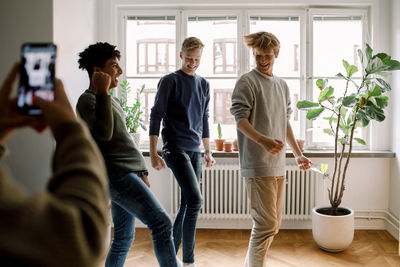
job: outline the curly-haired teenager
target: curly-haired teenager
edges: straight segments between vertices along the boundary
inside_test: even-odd
[[[119,65],[120,53],[114,46],[104,42],[91,45],[79,54],[79,67],[87,71],[90,79],[90,86],[80,97],[77,104],[77,109],[81,117],[85,120],[105,159],[109,179],[112,215],[114,226],[114,234],[110,250],[106,260],[106,266],[123,266],[128,252],[134,239],[134,226],[135,218],[140,219],[152,232],[154,250],[160,266],[166,267],[177,266],[176,257],[172,234],[172,223],[169,216],[154,196],[149,189],[150,185],[147,178],[148,173],[143,156],[134,143],[126,128],[124,112],[117,98],[110,96],[109,90],[118,86],[118,78],[123,72]]]

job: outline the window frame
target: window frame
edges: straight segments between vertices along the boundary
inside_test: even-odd
[[[238,78],[242,75],[250,70],[250,55],[242,40],[244,35],[249,33],[250,25],[250,16],[298,16],[300,21],[300,34],[299,61],[300,74],[299,78],[287,77],[280,77],[286,80],[295,79],[300,81],[300,99],[312,99],[313,82],[312,71],[313,57],[312,52],[313,38],[312,15],[354,15],[358,12],[363,18],[363,50],[366,42],[371,43],[373,30],[372,24],[376,21],[376,17],[372,22],[372,13],[376,14],[377,11],[371,9],[377,5],[374,1],[360,4],[349,5],[329,3],[330,6],[315,8],[306,5],[302,5],[293,7],[283,7],[263,6],[259,9],[254,9],[250,6],[238,7],[234,7],[230,9],[225,9],[228,5],[215,6],[209,9],[205,9],[190,5],[184,6],[168,6],[167,8],[156,10],[152,7],[142,7],[138,9],[126,7],[118,7],[117,11],[116,36],[117,44],[122,52],[126,55],[126,24],[128,16],[175,16],[175,21],[176,25],[175,42],[176,69],[180,69],[180,60],[179,55],[180,49],[180,45],[187,34],[187,26],[188,18],[192,16],[221,16],[225,15],[230,16],[237,16],[237,46],[236,50],[237,58],[237,75],[215,74],[211,77],[203,77],[205,78],[220,79]],[[311,139],[311,132],[306,130],[310,128],[311,122],[306,119],[305,112],[299,112],[300,126],[300,134],[299,138],[305,139],[306,143],[307,149],[330,149],[334,146],[321,143],[313,143]],[[158,78],[153,75],[146,76],[142,75],[126,76],[124,72],[123,79]],[[373,126],[369,126],[363,130],[363,137],[366,141],[371,139],[370,133]],[[370,149],[372,145],[368,142],[367,146],[356,145],[356,149]],[[126,67],[126,57],[121,57],[121,66]],[[120,96],[120,90],[115,90],[117,95]],[[292,102],[292,109],[296,103]],[[209,105],[213,104],[212,100]]]
[[[366,42],[370,43],[370,39],[368,32],[370,21],[368,11],[364,9],[354,8],[336,8],[332,9],[320,8],[306,8],[307,26],[307,31],[308,41],[306,47],[307,64],[306,67],[306,99],[313,99],[313,79],[328,78],[328,80],[339,80],[342,79],[334,76],[327,76],[321,77],[317,76],[313,76],[313,38],[313,15],[337,15],[339,16],[354,15],[358,13],[363,19],[362,45],[361,49],[364,51]],[[307,143],[307,148],[312,149],[328,148],[332,150],[333,146],[326,143],[319,142],[321,143],[310,142],[312,139],[312,132],[306,130],[306,134],[305,139]],[[362,139],[366,140],[370,140],[370,125],[365,128],[360,128],[362,135]],[[360,150],[365,150],[370,149],[370,143],[363,145],[353,142],[353,148]],[[312,128],[312,121],[306,120],[305,114],[303,114],[306,125],[306,129]],[[343,72],[343,70],[339,68],[338,72]]]

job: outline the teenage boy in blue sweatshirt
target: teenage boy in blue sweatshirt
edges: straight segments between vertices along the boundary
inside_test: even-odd
[[[158,171],[167,165],[172,171],[181,189],[181,200],[180,207],[173,226],[173,233],[176,252],[182,241],[183,265],[194,267],[194,249],[196,225],[197,219],[202,203],[202,198],[199,186],[199,180],[202,167],[200,145],[202,140],[205,150],[204,155],[207,167],[212,167],[215,163],[211,153],[209,139],[208,108],[210,97],[209,82],[194,73],[199,66],[204,45],[198,38],[190,37],[184,40],[180,54],[182,61],[181,69],[162,77],[159,82],[157,93],[150,117],[150,151],[152,166]],[[157,154],[156,146],[162,120],[163,158]]]

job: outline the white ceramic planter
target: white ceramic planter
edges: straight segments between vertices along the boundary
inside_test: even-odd
[[[350,209],[346,208],[341,208],[347,210],[350,212],[348,215],[338,216],[326,215],[316,212],[320,207],[312,209],[312,230],[314,239],[318,246],[322,249],[329,252],[339,252],[345,250],[351,243],[353,239],[354,235],[354,211]]]
[[[140,147],[140,133],[130,133],[131,136],[135,145],[139,150]]]

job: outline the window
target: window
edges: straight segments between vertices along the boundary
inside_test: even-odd
[[[167,74],[175,69],[175,65],[171,65],[169,56],[170,56],[169,50],[174,48],[174,40],[170,39],[146,39],[142,40],[137,40],[137,74]]]
[[[237,72],[236,67],[236,40],[232,39],[215,39],[214,42],[214,74],[234,74]]]
[[[329,13],[324,10],[316,10],[310,12],[310,16],[313,40],[312,44],[311,53],[313,57],[308,81],[313,83],[307,86],[312,89],[313,100],[317,100],[319,94],[319,90],[315,84],[316,80],[320,78],[324,78],[328,79],[330,84],[335,90],[335,95],[341,95],[344,91],[345,85],[345,81],[336,77],[336,73],[343,72],[342,59],[346,60],[352,64],[357,64],[360,70],[359,60],[354,55],[354,50],[362,47],[363,41],[363,16],[359,15],[355,12],[351,12],[352,16],[341,12],[335,12]],[[331,137],[323,133],[323,129],[330,127],[326,120],[317,120],[311,123],[307,122],[312,130],[307,138],[313,142],[314,146],[329,146],[332,139]],[[365,138],[366,134],[365,128],[357,131],[356,136]],[[353,80],[360,82],[360,72],[353,75]],[[321,116],[325,116],[324,112]],[[346,29],[345,31],[340,29]]]
[[[214,101],[214,120],[215,122],[219,122],[222,124],[235,124],[235,122],[234,118],[231,114],[230,112],[230,108],[232,103],[231,99],[232,93],[232,89],[214,89],[214,95],[213,93]]]
[[[326,8],[313,8],[296,6],[291,9],[261,8],[254,10],[244,8],[199,10],[183,5],[178,7],[170,7],[161,9],[135,10],[121,7],[119,46],[124,48],[126,58],[121,60],[126,69],[125,74],[133,88],[139,88],[141,84],[145,84],[145,124],[149,121],[150,110],[153,104],[158,82],[161,76],[180,68],[179,50],[183,39],[190,36],[195,36],[201,39],[205,46],[197,73],[207,79],[210,83],[211,97],[209,109],[210,115],[210,130],[212,139],[217,136],[217,124],[221,123],[225,139],[236,139],[236,127],[234,119],[230,113],[231,95],[238,78],[255,66],[252,54],[243,42],[243,35],[260,31],[269,31],[276,35],[281,43],[280,52],[274,67],[274,74],[284,79],[290,88],[292,110],[291,125],[297,138],[306,138],[308,148],[324,148],[333,146],[332,140],[323,133],[325,122],[307,121],[304,112],[299,112],[296,107],[297,100],[305,99],[314,100],[319,94],[314,82],[320,78],[327,78],[338,94],[344,83],[334,75],[342,71],[342,58],[356,65],[360,64],[357,55],[357,50],[364,47],[365,42],[369,41],[368,7],[359,9],[350,6],[342,9]],[[364,139],[368,139],[368,131],[364,130],[356,133]]]

